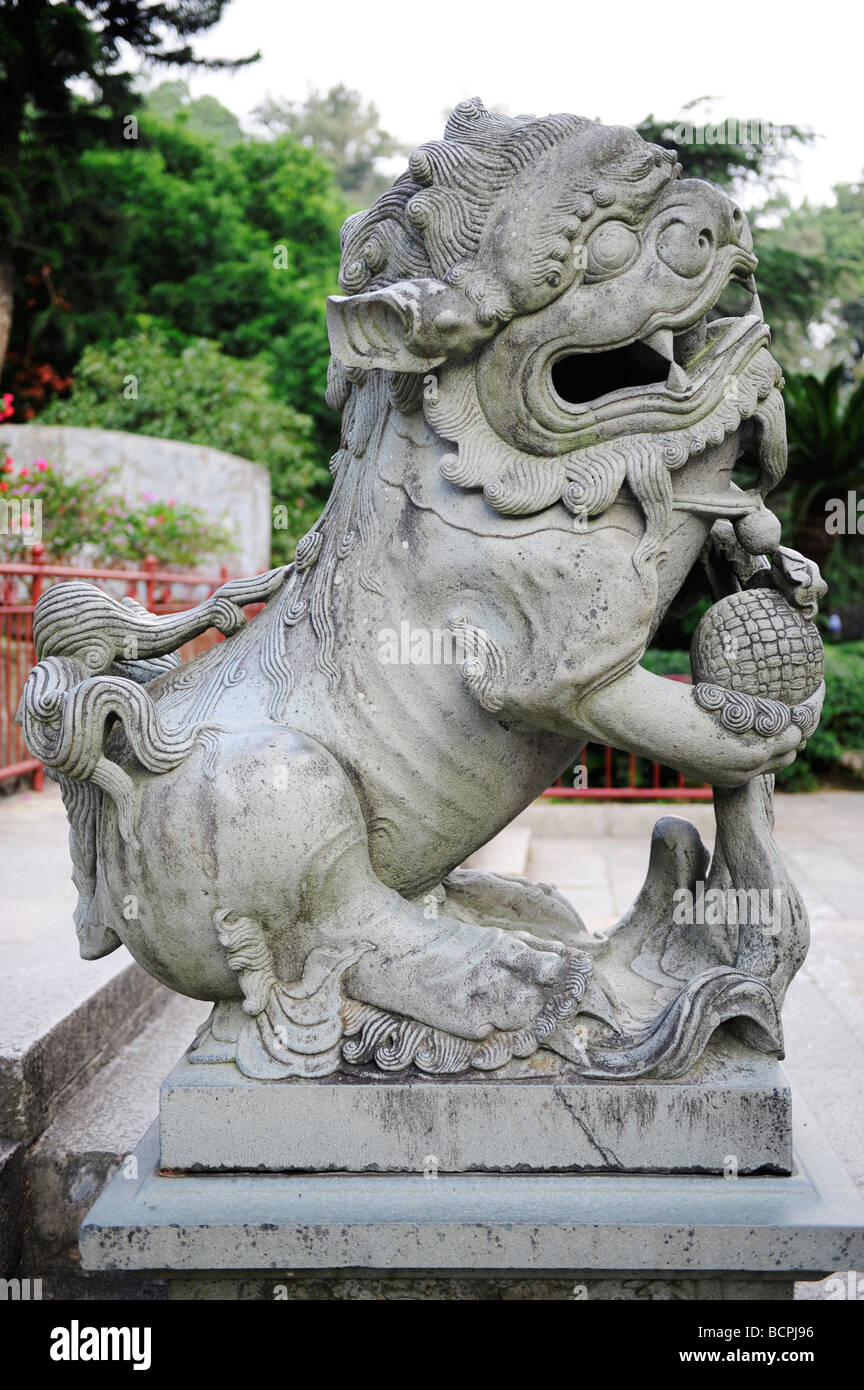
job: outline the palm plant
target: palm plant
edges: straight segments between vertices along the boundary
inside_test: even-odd
[[[861,488],[864,497],[864,379],[849,385],[846,367],[841,364],[830,370],[823,379],[810,374],[788,374],[784,393],[789,447],[789,463],[783,486],[783,496],[791,527],[792,545],[816,561],[823,570],[828,563],[837,534],[826,527],[830,501],[840,498],[845,503],[848,492]]]

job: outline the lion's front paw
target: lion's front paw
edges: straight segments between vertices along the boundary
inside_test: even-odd
[[[364,934],[378,940],[379,950],[357,962],[350,974],[347,989],[352,997],[466,1038],[481,1039],[494,1030],[518,1030],[538,1021],[551,1001],[567,988],[575,952],[559,941],[544,940],[529,933],[443,917],[434,922],[424,921],[415,907],[406,903],[404,919],[364,928]]]

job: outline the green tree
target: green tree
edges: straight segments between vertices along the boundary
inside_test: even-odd
[[[378,171],[378,161],[406,153],[407,149],[381,128],[379,114],[374,104],[366,102],[359,93],[339,84],[322,93],[315,91],[303,102],[266,99],[254,112],[259,123],[274,136],[291,135],[326,159],[335,171],[338,183],[354,207],[366,206],[389,186],[390,180]]]
[[[701,97],[685,105],[680,115],[672,119],[659,119],[650,114],[635,127],[645,140],[675,151],[686,176],[705,179],[722,187],[766,191],[774,185],[797,147],[811,142],[815,137],[809,128],[760,120],[747,120],[730,117],[717,121],[706,120],[699,109],[714,98]]]
[[[792,207],[788,199],[776,199],[765,208],[775,225],[759,232],[759,255],[786,257],[791,262],[816,261],[829,271],[830,297],[811,316],[819,327],[800,337],[795,355],[802,366],[825,369],[841,357],[853,363],[864,358],[864,183],[836,185],[833,202],[815,207],[805,201],[800,207]]]
[[[221,17],[228,0],[178,0],[167,3],[148,3],[144,0],[76,0],[72,3],[55,3],[51,0],[6,0],[0,12],[0,369],[5,358],[15,310],[17,249],[39,242],[41,187],[53,180],[63,181],[67,163],[83,146],[99,142],[121,143],[135,127],[128,125],[139,103],[132,74],[123,68],[124,49],[130,49],[148,64],[208,68],[233,68],[257,59],[258,54],[239,60],[205,59],[197,57],[189,40],[213,27]],[[89,94],[80,95],[82,82]]]
[[[810,322],[822,316],[837,284],[838,267],[819,244],[778,236],[772,228],[780,206],[789,206],[786,200],[776,197],[777,182],[798,149],[814,140],[813,132],[805,127],[729,117],[721,121],[707,121],[698,113],[708,97],[687,104],[678,118],[666,120],[648,116],[636,127],[644,139],[675,151],[686,177],[704,178],[751,202],[758,193],[762,202],[749,212],[759,261],[758,282],[763,309],[774,334],[775,352],[782,362],[793,365],[798,362]],[[733,295],[722,296],[718,308],[721,313],[735,312]]]
[[[274,515],[273,561],[284,562],[291,558],[297,542],[320,513],[332,480],[315,441],[312,420],[273,396],[268,363],[260,359],[241,361],[224,354],[217,343],[202,339],[187,343],[143,320],[137,333],[104,347],[87,347],[76,369],[74,391],[68,400],[57,400],[42,413],[41,422],[113,429],[210,445],[265,465],[270,473],[274,506],[283,509]]]
[[[193,134],[205,137],[222,146],[228,146],[238,143],[245,138],[238,117],[211,95],[206,94],[192,99],[187,81],[178,79],[161,83],[145,94],[145,108],[165,122],[179,120]]]
[[[784,392],[790,460],[780,493],[792,528],[792,546],[814,559],[825,570],[840,532],[829,524],[829,503],[834,499],[846,500],[847,491],[859,489],[864,471],[864,381],[849,385],[843,364],[836,365],[822,380],[813,374],[788,374]]]
[[[37,247],[21,265],[25,290],[12,344],[9,386],[25,409],[29,385],[13,376],[20,361],[50,362],[63,379],[71,375],[83,347],[130,334],[141,313],[184,335],[217,339],[232,357],[268,356],[273,366],[273,391],[316,420],[324,460],[336,446],[336,419],[324,404],[328,351],[325,317],[326,296],[338,289],[339,232],[346,208],[328,165],[313,150],[286,136],[277,141],[248,141],[224,149],[177,122],[165,122],[145,111],[140,118],[138,140],[120,150],[100,146],[82,151],[70,167],[65,185],[45,187],[43,202],[43,239],[51,248]]]

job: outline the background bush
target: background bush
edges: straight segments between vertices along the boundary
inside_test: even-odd
[[[107,346],[86,348],[76,370],[75,392],[66,400],[56,400],[40,415],[40,422],[120,430],[208,445],[265,465],[270,472],[274,504],[285,508],[272,535],[273,563],[290,560],[297,542],[320,513],[331,479],[315,445],[313,420],[276,398],[271,389],[271,367],[263,359],[241,360],[224,355],[218,343],[205,339],[190,340],[154,327],[145,321],[139,332]]]

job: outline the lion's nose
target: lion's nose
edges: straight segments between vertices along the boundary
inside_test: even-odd
[[[659,234],[657,240],[657,256],[675,273],[687,279],[694,278],[703,272],[711,259],[717,238],[715,229],[706,223],[700,226],[700,220],[693,221],[681,218],[670,222]]]
[[[658,257],[677,274],[688,279],[697,277],[705,270],[714,254],[726,247],[735,247],[749,254],[753,247],[752,235],[745,214],[727,195],[710,185],[699,180],[685,180],[672,187],[657,214],[660,225],[656,244]]]
[[[748,252],[753,252],[753,239],[747,218],[740,207],[719,190],[711,190],[714,194],[713,210],[718,236],[718,245],[731,245],[736,246]]]

